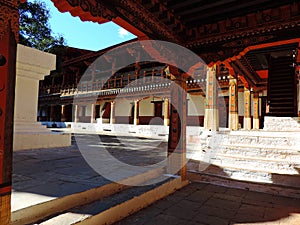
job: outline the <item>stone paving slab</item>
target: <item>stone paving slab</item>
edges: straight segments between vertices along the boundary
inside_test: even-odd
[[[36,204],[51,200],[60,197],[73,194],[110,183],[112,182],[98,174],[87,162],[79,150],[75,138],[72,141],[72,146],[68,147],[41,149],[37,149],[18,151],[14,152],[13,157],[13,182],[12,205],[12,211],[14,211]],[[97,146],[100,152],[104,148],[112,154],[116,158],[124,163],[135,165],[151,165],[165,159],[167,154],[166,143],[159,140],[128,137],[101,136],[88,134],[76,134],[76,136],[81,138],[86,146]],[[131,175],[129,171],[123,171],[122,175],[127,177]],[[113,168],[107,168],[108,172]]]
[[[168,224],[177,225],[267,225],[300,225],[300,199],[295,199],[250,191],[194,182],[164,199],[137,213],[113,225],[164,225]]]

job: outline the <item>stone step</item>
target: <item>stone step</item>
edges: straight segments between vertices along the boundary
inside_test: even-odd
[[[215,178],[220,179],[225,179],[233,183],[235,181],[242,181],[248,183],[248,182],[261,184],[266,185],[269,187],[277,188],[283,191],[282,193],[277,193],[280,195],[285,195],[285,189],[297,190],[293,197],[300,197],[300,174],[284,174],[270,173],[263,171],[257,171],[231,167],[225,167],[209,164],[205,164],[201,162],[193,160],[188,162],[188,171],[197,174],[200,176],[204,176],[210,180],[210,179],[214,180]],[[264,190],[267,192],[267,189]]]
[[[242,136],[226,135],[222,135],[224,136],[214,138],[220,145],[227,146],[235,146],[248,147],[252,146],[255,147],[276,148],[296,148],[296,146],[300,146],[300,140],[299,135],[292,137],[275,137],[253,136]]]
[[[212,158],[209,162],[215,165],[220,166],[225,168],[234,166],[237,169],[246,169],[250,171],[260,171],[272,173],[285,174],[298,174],[298,172],[297,168],[300,168],[300,164],[299,163],[281,162],[265,160],[258,160],[246,158],[241,158],[238,156],[235,157],[231,156],[219,156],[221,155]]]
[[[245,169],[251,171],[258,171],[270,173],[287,174],[298,174],[298,170],[300,167],[299,161],[294,162],[278,160],[269,160],[265,158],[249,157],[242,157],[238,155],[229,155],[219,154],[207,156],[197,156],[197,157],[187,154],[190,159],[196,160],[225,168]]]
[[[276,174],[272,175],[274,179],[274,184],[273,181],[269,183],[263,182],[252,181],[248,181],[244,179],[239,180],[222,175],[214,173],[207,173],[196,171],[189,170],[187,176],[189,180],[205,182],[222,186],[236,188],[244,189],[252,191],[267,193],[279,196],[291,197],[296,198],[300,198],[300,188],[298,183],[300,179],[299,180],[299,176],[293,176],[291,177],[287,175],[283,176],[281,175],[277,176]],[[281,181],[286,181],[288,177],[289,180],[291,181],[286,184]],[[248,173],[244,173],[243,176]]]
[[[50,218],[54,215],[58,215],[62,212],[66,211],[70,209],[75,208],[81,205],[86,205],[96,201],[120,192],[129,188],[132,187],[124,184],[130,184],[134,186],[138,186],[153,180],[161,177],[165,169],[159,168],[157,169],[153,169],[143,173],[136,175],[130,176],[127,178],[121,180],[117,183],[111,183],[88,190],[70,195],[57,198],[24,208],[20,209],[16,211],[12,212],[12,225],[35,224],[36,221],[41,221],[45,218]]]
[[[300,118],[298,117],[277,117],[267,116],[266,118],[265,116],[264,129],[266,131],[300,131]]]
[[[55,225],[92,224],[102,225],[106,224],[110,224],[124,218],[162,198],[170,194],[188,184],[188,182],[182,182],[180,178],[168,177],[168,179],[162,182],[144,186],[134,187],[124,190],[121,192],[107,197],[89,204],[70,209],[55,216],[36,223],[34,224],[45,225]]]
[[[108,196],[102,199],[89,204],[74,208],[68,210],[62,213],[51,218],[47,218],[46,220],[37,222],[34,224],[45,225],[54,225],[58,224],[63,225],[69,225],[74,224],[80,222],[93,215],[95,215],[108,209],[116,205],[126,201],[134,197],[142,194],[150,190],[154,186],[150,185],[143,187],[136,187],[127,189],[113,195]]]
[[[233,132],[226,132],[210,133],[202,135],[198,143],[189,144],[187,147],[187,157],[191,159],[188,164],[188,169],[206,176],[215,176],[227,179],[268,184],[273,184],[285,186],[289,188],[300,188],[300,133],[298,132],[285,132],[280,131],[276,132],[264,131],[235,131]],[[289,121],[289,119],[282,119]]]
[[[270,160],[279,160],[283,161],[285,160],[293,162],[293,161],[298,162],[296,161],[300,162],[300,150],[296,149],[284,149],[266,148],[260,147],[256,148],[250,147],[246,147],[232,146],[234,147],[226,146],[221,146],[217,151],[217,153],[242,157],[249,157],[260,158]]]

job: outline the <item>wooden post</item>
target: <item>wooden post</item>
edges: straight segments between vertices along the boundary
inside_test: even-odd
[[[56,106],[52,105],[50,107],[50,120],[51,122],[55,121],[55,107]]]
[[[204,123],[204,127],[206,130],[217,131],[219,130],[219,116],[217,99],[218,93],[217,83],[216,76],[216,65],[211,66],[213,67],[207,67],[206,91],[206,103],[205,112]]]
[[[231,75],[229,77],[229,129],[232,130],[238,130],[238,122],[239,124],[238,115],[238,88],[237,79]]]
[[[103,119],[102,114],[103,116],[102,111],[104,104],[101,103],[99,109],[99,117],[98,121],[102,124],[103,123]]]
[[[165,98],[164,103],[164,126],[169,126],[170,119],[169,116],[169,99],[167,98]]]
[[[61,105],[61,122],[65,122],[66,120],[66,108],[65,110],[66,105]]]
[[[16,68],[16,51],[19,28],[18,0],[2,0],[0,3],[0,19],[1,23],[0,30],[0,104],[0,225],[9,225],[11,220],[11,201],[12,167],[13,137],[13,127],[14,105],[15,90]]]
[[[111,105],[110,118],[110,124],[115,124],[115,102],[111,102],[110,107]]]
[[[140,101],[136,100],[134,102],[134,125],[139,125],[139,102]]]
[[[79,111],[78,113],[79,108],[78,104],[75,104],[74,107],[74,121],[75,123],[79,122],[79,116],[78,118],[79,115]]]
[[[171,82],[171,99],[170,122],[169,129],[168,152],[168,173],[174,174],[178,172],[178,169],[182,180],[186,180],[186,100],[187,96],[185,79],[183,78],[183,74],[181,74],[177,68],[170,66],[170,73],[177,78]]]
[[[254,112],[253,113],[253,129],[259,129],[260,124],[259,123],[259,93],[257,92],[255,92],[253,98],[253,108]]]
[[[96,114],[95,110],[96,112],[95,108],[95,104],[91,104],[91,121],[89,122],[94,123],[95,121],[95,112]]]
[[[251,130],[251,93],[249,88],[246,84],[244,87],[244,129],[247,130]]]

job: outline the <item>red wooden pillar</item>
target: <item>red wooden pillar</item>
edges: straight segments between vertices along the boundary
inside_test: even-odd
[[[16,72],[16,45],[18,37],[19,25],[18,21],[19,17],[17,0],[2,0],[0,3],[0,53],[1,57],[0,61],[0,225],[6,225],[10,224],[11,204],[11,195],[12,173],[12,162],[13,140],[13,126],[14,104],[14,96]]]
[[[187,96],[186,87],[186,82],[182,74],[175,68],[170,66],[170,73],[177,78],[171,83],[171,95],[170,118],[169,130],[168,151],[168,163],[169,161],[168,170],[169,173],[174,174],[178,171],[182,179],[182,180],[186,180],[186,100]]]

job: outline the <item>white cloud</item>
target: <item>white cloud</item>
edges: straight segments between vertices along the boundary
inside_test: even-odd
[[[124,38],[129,35],[129,32],[123,28],[119,28],[118,33],[119,37],[123,39]]]

